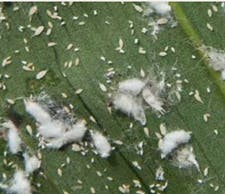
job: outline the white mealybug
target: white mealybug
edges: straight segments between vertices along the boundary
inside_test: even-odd
[[[165,134],[163,134],[163,137],[159,136],[159,141],[158,145],[161,152],[161,158],[163,159],[168,156],[172,159],[172,163],[180,168],[186,168],[190,167],[194,165],[198,170],[200,170],[199,165],[197,161],[193,152],[193,147],[188,144],[191,138],[191,132],[187,132],[183,130],[177,130],[175,131],[169,132]]]
[[[172,161],[174,165],[179,167],[180,168],[185,168],[192,167],[193,165],[198,169],[196,170],[200,171],[200,168],[195,156],[195,154],[193,152],[193,147],[189,145],[185,145],[187,146],[182,147],[178,149],[177,149],[172,158],[174,160]]]
[[[38,126],[38,131],[43,137],[48,138],[57,138],[61,137],[64,132],[65,134],[66,129],[66,125],[61,121],[57,120],[51,120],[51,121],[44,123]]]
[[[74,142],[80,142],[83,138],[87,130],[86,126],[86,121],[84,120],[79,120],[81,121],[77,121],[77,123],[71,126],[68,130],[69,131],[64,132],[61,136],[61,137],[50,139],[49,139],[47,144],[45,145],[50,148],[58,149],[67,144]]]
[[[40,134],[46,138],[49,138],[60,137],[65,130],[66,126],[65,128],[65,124],[58,120],[53,120],[50,115],[40,104],[40,103],[33,101],[35,100],[30,99],[28,100],[24,100],[25,107],[27,112],[34,117],[37,122],[39,123],[38,130]]]
[[[168,15],[171,11],[171,7],[168,2],[149,2],[150,7],[153,8],[156,13],[162,15]]]
[[[58,149],[65,145],[73,142],[77,142],[81,141],[84,136],[86,131],[87,131],[86,124],[85,120],[80,120],[76,121],[76,118],[73,117],[71,113],[68,112],[66,108],[58,104],[54,101],[46,94],[43,92],[38,96],[24,101],[27,112],[33,116],[38,123],[38,131],[41,136],[42,140],[40,145],[46,146],[50,148]]]
[[[118,89],[113,98],[113,102],[114,108],[121,111],[129,116],[132,116],[135,120],[140,122],[143,125],[147,124],[146,123],[146,118],[145,114],[144,107],[145,104],[150,107],[155,111],[160,113],[162,114],[166,113],[163,107],[164,103],[161,97],[165,89],[165,78],[164,80],[165,74],[161,73],[162,77],[161,81],[158,82],[157,80],[153,79],[147,78],[143,80],[137,78],[129,79],[119,82],[118,87]]]
[[[118,92],[114,97],[113,103],[115,108],[115,109],[119,110],[124,113],[128,115],[128,116],[132,116],[135,120],[139,121],[142,125],[145,125],[146,123],[146,118],[144,110],[142,104],[141,100],[136,98],[133,96],[129,94],[122,93]]]
[[[112,149],[110,144],[105,136],[103,136],[100,132],[94,131],[90,131],[91,133],[91,138],[92,136],[93,143],[96,149],[102,158],[106,158],[109,157],[110,153]]]
[[[119,87],[118,91],[125,93],[128,93],[135,96],[139,94],[142,90],[144,87],[146,83],[143,81],[139,79],[135,78],[131,79],[125,80],[121,82],[119,82]]]
[[[213,68],[213,69],[217,71],[225,69],[225,52],[221,50],[218,50],[214,48],[208,47],[204,47],[202,48],[206,50],[207,52],[208,50],[207,54],[209,58],[210,64]]]
[[[12,194],[31,194],[32,192],[32,190],[30,182],[26,176],[24,172],[24,171],[19,170],[15,172],[13,177],[10,182],[9,185],[4,184],[0,184],[0,188],[1,188],[7,192],[5,193]]]
[[[177,22],[174,19],[171,13],[172,10],[170,4],[169,6],[169,2],[156,2],[152,1],[147,3],[144,11],[144,15],[149,16],[150,16],[149,21],[150,19],[149,25],[152,29],[151,30],[151,35],[152,35],[156,38],[154,39],[158,39],[157,35],[164,27],[168,27],[172,28],[176,26],[177,26]]]
[[[156,170],[155,176],[155,180],[164,181],[165,180],[164,173],[165,173],[162,167],[160,165]]]
[[[173,151],[177,148],[182,144],[188,143],[191,138],[190,133],[183,130],[175,130],[177,131],[173,131],[166,134],[165,135],[163,138],[159,140],[159,144],[158,145],[161,152],[161,158],[164,158]]]
[[[35,120],[41,124],[44,124],[51,121],[51,117],[49,113],[45,110],[43,108],[39,103],[32,100],[33,99],[27,99],[29,100],[24,100],[25,108],[28,113],[35,118]]]
[[[23,155],[24,159],[25,167],[25,171],[27,175],[29,175],[33,173],[35,171],[40,168],[41,164],[41,161],[37,158],[38,157],[34,155],[30,156],[29,154],[25,152]]]
[[[8,146],[11,153],[14,154],[15,154],[22,150],[21,149],[22,141],[19,135],[19,130],[14,124],[12,121],[9,120],[1,124],[3,128],[4,128],[8,130],[7,132],[7,136]]]
[[[224,81],[225,79],[225,52],[222,50],[218,50],[214,48],[205,46],[203,46],[202,49],[207,52],[207,53],[209,60],[210,66],[216,71],[220,71],[221,73],[221,77]]]

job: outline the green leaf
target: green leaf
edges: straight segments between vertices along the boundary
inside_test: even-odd
[[[97,156],[89,148],[86,156],[72,150],[70,145],[62,150],[41,150],[42,156],[42,170],[45,176],[38,174],[34,176],[32,182],[36,190],[40,193],[63,193],[63,189],[69,193],[91,193],[90,188],[94,187],[97,193],[119,193],[118,188],[123,184],[130,185],[130,193],[135,193],[139,190],[149,193],[151,184],[156,184],[155,177],[155,171],[159,166],[163,166],[168,184],[165,193],[212,193],[218,184],[220,193],[224,193],[225,185],[223,179],[225,166],[224,161],[224,108],[225,88],[219,74],[210,68],[204,52],[199,48],[202,44],[220,49],[224,48],[222,42],[225,29],[221,23],[225,13],[220,4],[210,3],[172,3],[173,11],[179,26],[172,28],[164,28],[155,40],[148,25],[150,18],[136,11],[131,3],[73,3],[73,5],[56,3],[2,3],[3,12],[7,19],[0,23],[0,61],[11,55],[12,63],[4,67],[0,67],[0,74],[10,74],[10,79],[0,78],[6,84],[7,90],[0,90],[0,115],[5,118],[10,107],[21,116],[22,120],[20,127],[23,139],[35,152],[38,142],[37,137],[28,135],[25,126],[29,124],[35,129],[35,122],[26,114],[22,100],[17,100],[14,106],[9,105],[6,100],[21,97],[27,97],[31,94],[38,95],[41,91],[45,91],[54,98],[65,105],[73,104],[76,117],[87,119],[89,127],[103,132],[112,140],[120,140],[124,144],[120,146],[115,144],[115,149],[109,159],[103,159]],[[147,73],[155,72],[157,76],[160,71],[165,71],[167,75],[167,82],[174,83],[178,80],[188,79],[189,83],[183,83],[182,100],[169,108],[168,113],[158,118],[156,114],[150,110],[146,111],[147,121],[147,126],[150,130],[150,137],[146,137],[140,124],[114,110],[110,115],[106,107],[109,102],[107,94],[100,89],[99,83],[106,85],[109,93],[111,87],[115,87],[120,80],[139,76],[142,69]],[[202,172],[208,166],[210,174],[206,177],[195,169],[179,169],[166,160],[161,160],[155,132],[159,132],[160,123],[165,123],[171,131],[179,128],[192,131],[192,143]],[[115,69],[116,75],[111,85],[107,85],[105,75],[110,67]],[[35,71],[31,72],[24,71],[22,68],[24,61],[35,64]],[[51,18],[47,15],[46,10],[53,11],[56,6],[61,20]],[[44,26],[44,32],[37,36],[33,36],[34,32],[30,29],[29,24],[33,27]],[[22,169],[23,165],[19,156],[13,156],[9,154],[6,160],[16,162]],[[144,156],[137,155],[135,147],[142,141],[144,142]],[[158,55],[167,46],[176,48],[175,54],[169,50],[164,58]],[[196,90],[199,92],[204,104],[199,103],[189,93]],[[1,171],[11,176],[14,170],[7,167],[2,162],[0,166]],[[30,8],[35,5],[38,7],[38,13],[33,15],[31,22],[28,15]],[[208,18],[207,11],[213,5],[217,6],[219,12],[213,12],[213,17]],[[123,40],[125,53],[120,53],[115,50],[119,43],[119,39]],[[4,158],[3,152],[7,149],[5,142],[0,141],[1,162]],[[43,70],[48,70],[47,74],[40,80],[35,79],[36,74]],[[134,188],[133,179],[141,181],[142,189]],[[79,65],[68,68],[64,67],[66,62],[78,63],[79,58]],[[216,29],[211,33],[206,27],[207,21]],[[206,112],[211,114],[208,122],[204,122],[203,116]],[[46,35],[50,20],[53,26],[51,34]],[[143,169],[139,170],[131,164],[136,160]],[[133,22],[134,33],[132,36],[129,26],[129,20]],[[66,162],[67,157],[71,158],[71,163],[64,167],[60,165]],[[146,50],[146,54],[138,53],[139,46]],[[180,78],[175,76],[172,67],[176,67]],[[62,168],[62,177],[57,174],[57,168]],[[48,47],[48,42],[55,42],[56,46]],[[83,89],[82,93],[78,95],[74,92],[78,89]],[[150,30],[145,34],[141,32],[143,27]],[[69,44],[74,44],[71,50],[66,49]],[[139,39],[139,44],[134,44],[135,38]],[[67,94],[67,98],[62,98],[62,93]],[[95,124],[90,119],[90,115],[95,119]],[[203,184],[198,183],[198,179],[203,179]],[[36,187],[36,183],[41,183],[41,188]],[[101,172],[103,176],[97,176],[97,171]],[[106,177],[112,177],[114,181],[109,181]],[[219,135],[215,135],[214,130],[218,130]],[[81,180],[84,184],[79,184],[76,180]],[[132,121],[134,127],[128,128]],[[29,47],[29,52],[26,51],[25,46]],[[106,62],[100,59],[105,56]],[[196,55],[196,59],[192,59],[192,55]],[[79,16],[76,21],[73,16]],[[80,48],[75,53],[74,48]],[[212,92],[207,92],[208,86]],[[24,27],[23,32],[18,31]],[[109,59],[113,64],[108,64]],[[98,12],[94,16],[94,10]],[[19,7],[17,11],[12,10]],[[80,22],[85,22],[82,26]],[[19,53],[14,51],[19,49]]]

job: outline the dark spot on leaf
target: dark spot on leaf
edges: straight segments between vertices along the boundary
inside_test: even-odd
[[[23,120],[21,115],[12,107],[10,107],[7,111],[7,117],[17,126],[19,126],[22,122]]]

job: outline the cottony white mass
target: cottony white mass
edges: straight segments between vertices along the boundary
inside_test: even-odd
[[[171,7],[168,2],[160,2],[156,1],[154,2],[149,2],[150,7],[153,8],[156,13],[162,15],[168,15],[171,11]]]
[[[115,109],[119,110],[124,113],[128,115],[128,116],[132,116],[135,120],[139,121],[142,125],[145,125],[146,123],[146,118],[145,114],[141,101],[140,101],[131,95],[130,94],[120,93],[120,92],[115,95],[113,103],[115,108]]]
[[[191,138],[190,132],[187,132],[183,130],[178,130],[167,133],[161,140],[160,138],[158,145],[161,152],[161,158],[164,158],[169,154],[175,149],[182,144],[185,144],[189,142]]]
[[[67,127],[62,121],[56,120],[51,120],[47,122],[39,125],[37,129],[38,129],[38,131],[43,137],[48,138],[57,138],[61,137],[64,132],[65,134],[65,132],[67,128]]]
[[[15,172],[14,176],[9,185],[4,187],[6,187],[6,193],[11,194],[31,194],[32,192],[32,190],[30,182],[26,176],[24,172],[25,171],[19,170],[16,172]]]
[[[91,135],[93,142],[94,145],[96,149],[102,158],[106,158],[110,156],[110,153],[112,149],[110,144],[105,136],[104,136],[99,132],[95,131],[91,131]]]
[[[77,122],[77,123],[71,126],[66,132],[62,133],[60,137],[51,139],[49,141],[46,145],[47,147],[55,149],[59,149],[63,146],[70,143],[74,142],[78,142],[82,141],[83,138],[87,130],[86,123],[86,121],[82,120],[78,121]]]
[[[8,146],[11,153],[14,154],[15,154],[22,150],[21,149],[22,141],[19,135],[19,130],[14,124],[12,121],[9,120],[5,122],[2,125],[2,127],[6,128],[8,130],[7,132],[7,136]]]
[[[23,155],[24,159],[25,167],[25,171],[27,175],[29,175],[33,173],[35,171],[40,168],[41,164],[41,162],[35,155],[31,156],[29,156],[29,154],[25,152]]]
[[[119,89],[117,89],[121,92],[130,94],[135,96],[139,94],[142,90],[144,87],[146,83],[143,81],[137,78],[131,78],[133,79],[129,79],[119,82]]]
[[[43,124],[47,123],[51,121],[51,117],[47,111],[43,109],[43,108],[39,103],[32,101],[34,100],[27,99],[29,100],[24,100],[25,108],[28,113],[35,118],[35,120],[41,124]]]

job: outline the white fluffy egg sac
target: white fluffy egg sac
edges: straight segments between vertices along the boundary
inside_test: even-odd
[[[26,100],[24,100],[24,103],[26,111],[33,117],[35,118],[35,120],[41,124],[43,124],[47,123],[51,121],[51,117],[49,113],[45,110],[43,108],[39,103],[34,101],[30,99]]]
[[[24,172],[25,171],[18,170],[20,171],[15,172],[13,179],[11,180],[10,184],[7,189],[6,188],[7,193],[14,194],[31,194],[32,192],[32,190],[30,182],[27,178]]]
[[[119,82],[119,87],[118,91],[125,93],[127,93],[135,96],[139,94],[142,90],[146,83],[143,81],[137,78],[131,78],[133,79],[128,79],[121,82]]]
[[[84,120],[79,120],[78,122],[73,125],[69,128],[68,127],[68,131],[64,132],[60,137],[51,139],[49,141],[46,145],[48,148],[59,149],[63,146],[70,143],[74,142],[78,142],[82,141],[83,138],[87,130],[86,123],[86,121]]]
[[[156,13],[162,15],[168,15],[171,11],[171,7],[168,2],[149,2],[150,7],[153,8]]]
[[[41,165],[41,162],[35,155],[29,156],[29,154],[25,152],[23,155],[24,158],[25,168],[26,175],[27,173],[28,175],[33,173],[35,171],[39,169]]]
[[[185,144],[189,142],[191,138],[190,132],[187,132],[183,130],[178,130],[167,133],[161,140],[160,138],[158,145],[161,152],[161,158],[164,158],[173,151],[177,148],[182,144]]]
[[[125,93],[118,92],[114,97],[113,101],[114,107],[117,110],[119,110],[124,113],[128,115],[128,116],[132,116],[135,120],[139,121],[142,125],[145,125],[146,123],[146,118],[144,110],[142,104],[142,102],[136,98],[129,94],[125,94]]]
[[[93,143],[93,144],[95,147],[97,151],[100,155],[102,158],[106,158],[110,156],[110,153],[112,149],[110,144],[106,137],[104,136],[99,132],[95,131],[91,131],[91,135]]]
[[[21,149],[22,141],[19,135],[19,130],[14,124],[12,121],[9,120],[5,122],[2,125],[2,127],[6,128],[8,130],[7,135],[8,146],[11,153],[14,154],[15,154],[22,150]]]

